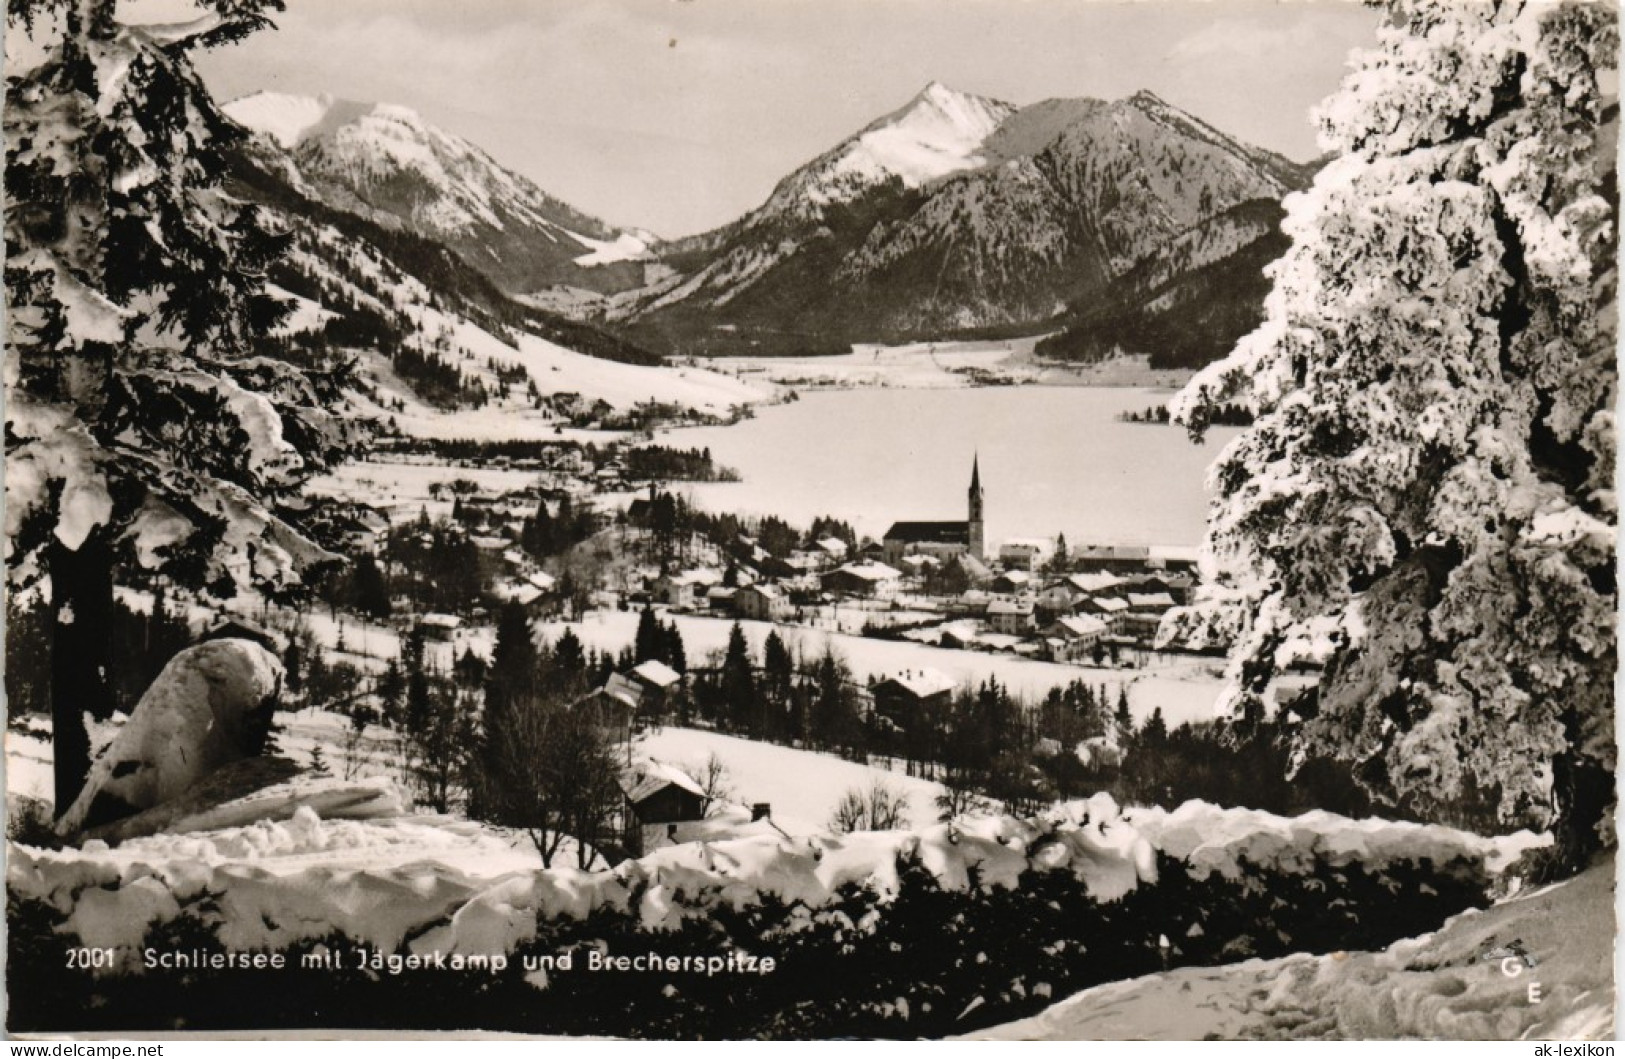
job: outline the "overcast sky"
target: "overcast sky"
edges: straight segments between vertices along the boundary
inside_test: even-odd
[[[1022,105],[1053,97],[1119,98],[1145,87],[1229,132],[1302,161],[1318,153],[1307,110],[1338,84],[1349,49],[1372,44],[1379,13],[1343,0],[1275,4],[1250,0],[726,0],[290,0],[277,30],[202,57],[198,67],[221,100],[263,89],[405,104],[446,129],[473,141],[556,196],[614,223],[643,226],[670,237],[723,224],[762,201],[779,178],[875,118],[902,105],[930,80]]]

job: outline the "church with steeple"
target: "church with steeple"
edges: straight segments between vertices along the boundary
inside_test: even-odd
[[[894,523],[883,538],[885,561],[894,565],[907,555],[927,555],[945,560],[951,557],[968,554],[978,560],[985,558],[985,519],[984,496],[979,470],[979,455],[973,461],[968,497],[968,518],[964,521],[911,521]]]

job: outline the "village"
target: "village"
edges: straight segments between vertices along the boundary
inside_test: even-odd
[[[539,642],[561,633],[588,638],[590,686],[571,707],[590,711],[613,744],[625,748],[621,786],[628,801],[615,829],[614,848],[630,852],[693,839],[693,827],[721,827],[698,770],[630,750],[640,734],[672,724],[722,730],[796,747],[815,746],[934,778],[954,697],[971,691],[964,678],[894,651],[854,671],[841,660],[844,734],[815,730],[813,692],[799,704],[788,689],[760,709],[784,713],[777,721],[727,701],[730,666],[738,666],[766,688],[817,679],[804,642],[795,675],[773,676],[773,647],[759,663],[733,641],[710,647],[702,633],[745,624],[774,638],[802,634],[840,637],[848,652],[857,640],[984,654],[1049,665],[1044,688],[1017,689],[1034,701],[1068,681],[1068,672],[1135,675],[1153,659],[1179,653],[1155,644],[1162,615],[1185,601],[1194,582],[1195,548],[1108,545],[1068,546],[1064,537],[1009,539],[992,551],[985,542],[985,495],[979,461],[973,461],[962,521],[896,521],[880,540],[860,539],[837,518],[799,529],[772,517],[751,520],[694,510],[664,482],[639,478],[652,461],[635,448],[604,455],[561,444],[482,468],[528,477],[528,484],[511,490],[512,476],[479,484],[477,460],[450,460],[442,470],[469,475],[419,484],[423,496],[312,500],[329,545],[352,558],[352,575],[326,592],[330,616],[353,611],[350,640],[326,644],[342,652],[367,642],[367,618],[389,628],[371,662],[417,635],[438,665],[478,686],[493,651],[493,627],[504,608],[523,613]],[[1042,731],[1034,722],[1028,742],[1049,759],[1064,759],[1061,738],[1092,736],[1097,753],[1117,741],[1103,729]],[[701,454],[663,449],[684,459],[659,461],[695,476],[718,473]],[[754,802],[734,827],[776,827],[770,803]],[[636,634],[604,632],[615,613],[641,615]],[[651,624],[669,639],[652,649],[643,640]]]
[[[677,613],[768,622],[1096,667],[1137,663],[1153,650],[1163,614],[1184,603],[1195,580],[1195,547],[1094,544],[1069,547],[1064,537],[1005,539],[991,555],[986,545],[980,467],[973,466],[964,521],[896,521],[880,540],[861,539],[836,520],[802,531],[771,517],[753,520],[691,512],[664,480],[640,479],[632,467],[642,449],[595,463],[576,449],[559,446],[536,457],[495,462],[494,469],[530,475],[532,483],[506,492],[464,477],[427,484],[424,495],[371,504],[355,499],[313,498],[313,519],[331,548],[403,573],[428,561],[417,553],[433,546],[462,551],[475,560],[437,582],[432,599],[449,605],[422,610],[410,595],[394,602],[400,613],[417,614],[433,636],[448,639],[504,601],[518,602],[533,618],[576,617],[594,607],[658,606]],[[696,473],[715,473],[701,454],[664,449],[692,459]]]
[[[1102,717],[1109,703],[1102,676],[1119,673],[1117,692],[1152,660],[1175,652],[1154,646],[1161,615],[1184,602],[1193,583],[1194,549],[1091,545],[1069,549],[1064,539],[1008,539],[989,555],[980,465],[973,463],[963,521],[896,521],[880,540],[860,539],[837,518],[799,529],[770,517],[748,520],[694,510],[653,475],[726,476],[698,450],[539,444],[496,455],[445,443],[443,452],[372,456],[365,487],[313,491],[302,500],[315,540],[347,560],[301,604],[217,605],[196,596],[169,600],[183,621],[175,643],[233,637],[254,640],[285,662],[293,685],[290,749],[349,774],[398,771],[423,751],[406,747],[406,686],[418,676],[435,687],[459,731],[473,726],[505,618],[522,614],[529,637],[542,646],[568,636],[583,651],[580,677],[569,684],[570,709],[589,717],[615,755],[624,802],[594,841],[600,855],[634,854],[696,837],[786,826],[804,834],[830,825],[822,813],[777,814],[759,789],[736,791],[743,804],[721,805],[697,761],[668,761],[647,745],[650,732],[714,729],[789,748],[814,749],[928,781],[915,801],[937,798],[955,697],[974,691],[942,658],[987,656],[1005,708],[1029,714],[1024,744],[1051,761],[1067,761],[1062,747],[1092,738],[1097,754],[1118,741],[1100,725],[1047,727],[1037,719],[1036,702],[1077,677],[1092,675]],[[165,610],[162,587],[119,590],[150,642]],[[1034,666],[1035,678],[1013,689],[996,659]],[[837,672],[836,705],[821,705],[818,682]],[[458,797],[444,781],[428,804],[449,809]],[[742,693],[729,684],[738,669],[755,685]],[[862,661],[842,657],[872,642]],[[742,622],[757,639],[737,635]]]

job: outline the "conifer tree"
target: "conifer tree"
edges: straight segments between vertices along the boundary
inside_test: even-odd
[[[664,660],[673,670],[681,674],[687,672],[687,659],[685,646],[680,630],[675,621],[664,624]]]
[[[566,628],[552,648],[550,671],[553,691],[568,698],[584,693],[588,688],[591,672],[583,645],[573,630]]]
[[[769,632],[764,642],[761,690],[764,699],[771,708],[774,723],[773,730],[766,734],[777,736],[786,734],[788,712],[794,678],[794,665],[789,650],[776,629]]]
[[[735,622],[731,628],[722,667],[722,692],[725,711],[730,721],[738,730],[756,732],[761,724],[760,708],[753,665],[747,640],[739,623]]]
[[[640,663],[651,660],[663,661],[665,654],[665,639],[664,632],[651,606],[645,605],[639,616],[639,620],[634,639],[634,650],[635,662]]]
[[[539,656],[528,619],[522,606],[510,601],[499,611],[495,642],[484,688],[484,716],[487,741],[502,728],[504,717],[520,703],[536,697],[539,691]]]
[[[1324,145],[1336,152],[1308,192],[1288,201],[1289,251],[1274,267],[1264,323],[1176,400],[1175,416],[1198,432],[1238,393],[1257,421],[1219,457],[1199,604],[1169,618],[1163,637],[1235,642],[1229,674],[1234,704],[1263,709],[1280,667],[1309,656],[1327,665],[1300,743],[1353,763],[1366,786],[1383,798],[1447,816],[1461,802],[1490,798],[1504,824],[1556,824],[1571,864],[1595,843],[1612,794],[1615,645],[1616,178],[1613,157],[1617,111],[1598,86],[1615,64],[1617,25],[1612,5],[1395,0],[1378,42],[1319,112]]]
[[[281,0],[202,0],[202,18],[184,26],[135,28],[118,22],[115,0],[12,0],[7,28],[28,33],[48,48],[42,63],[7,80],[4,126],[6,145],[6,517],[8,574],[15,589],[49,578],[53,615],[53,709],[57,806],[70,805],[89,767],[89,747],[81,712],[108,709],[111,668],[107,640],[116,571],[124,563],[166,572],[181,583],[224,592],[244,583],[290,589],[313,564],[332,559],[278,514],[278,507],[308,476],[330,466],[354,440],[352,427],[331,411],[342,402],[338,377],[254,354],[254,343],[286,310],[265,291],[265,270],[284,245],[257,210],[222,193],[228,146],[242,132],[220,115],[189,64],[194,51],[232,42],[266,26]]]

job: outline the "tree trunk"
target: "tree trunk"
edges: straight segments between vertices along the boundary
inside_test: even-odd
[[[1612,772],[1571,752],[1557,756],[1553,766],[1556,817],[1552,825],[1554,836],[1551,878],[1541,878],[1543,882],[1566,878],[1586,868],[1598,854],[1614,845],[1616,840],[1611,827],[1604,823],[1612,817],[1615,792],[1615,778]],[[1571,734],[1577,727],[1570,724]]]
[[[110,713],[113,609],[113,558],[104,530],[92,531],[77,551],[70,550],[53,539],[48,546],[53,618],[51,656],[55,815],[60,817],[78,796],[90,769],[90,743],[83,717],[85,710],[102,717]]]

